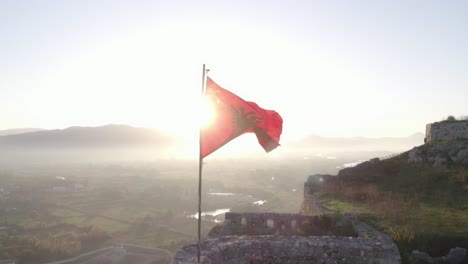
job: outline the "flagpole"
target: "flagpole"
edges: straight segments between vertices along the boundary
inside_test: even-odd
[[[199,140],[199,176],[198,197],[198,246],[197,263],[200,263],[201,245],[200,246],[201,240],[201,212],[202,190],[202,168],[203,164],[202,149],[202,130],[201,125],[200,123]],[[203,64],[202,83],[202,98],[205,94],[205,84],[206,74],[207,70],[205,68],[205,64]]]

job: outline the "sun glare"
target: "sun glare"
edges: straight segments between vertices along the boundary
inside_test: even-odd
[[[210,102],[207,98],[202,98],[200,101],[198,119],[199,117],[199,124],[204,128],[210,126],[213,122],[215,116],[215,112],[213,107]]]

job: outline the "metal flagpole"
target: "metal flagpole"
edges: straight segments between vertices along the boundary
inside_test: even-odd
[[[198,197],[198,246],[197,263],[200,263],[200,259],[201,247],[200,243],[201,241],[201,211],[202,189],[202,168],[203,164],[202,151],[202,128],[200,123],[199,142],[199,176]],[[208,70],[205,69],[205,64],[203,64],[202,85],[202,98],[205,94],[205,84],[206,74]]]

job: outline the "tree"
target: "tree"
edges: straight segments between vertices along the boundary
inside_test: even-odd
[[[453,115],[449,115],[446,120],[447,121],[456,121],[456,119]]]

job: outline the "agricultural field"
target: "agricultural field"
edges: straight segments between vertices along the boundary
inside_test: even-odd
[[[175,253],[181,245],[196,241],[197,227],[197,194],[198,179],[196,162],[178,161],[152,163],[96,164],[75,164],[12,168],[0,171],[1,194],[0,199],[0,259],[17,258],[22,263],[30,263],[45,262],[67,258],[116,243],[126,243],[150,247],[163,248]],[[249,212],[261,212],[272,211],[297,213],[302,200],[303,184],[306,178],[305,171],[278,164],[272,167],[267,163],[247,163],[241,168],[232,167],[229,162],[215,162],[205,166],[203,186],[203,210],[202,233],[204,237],[213,226],[223,220],[223,213],[227,211]]]

